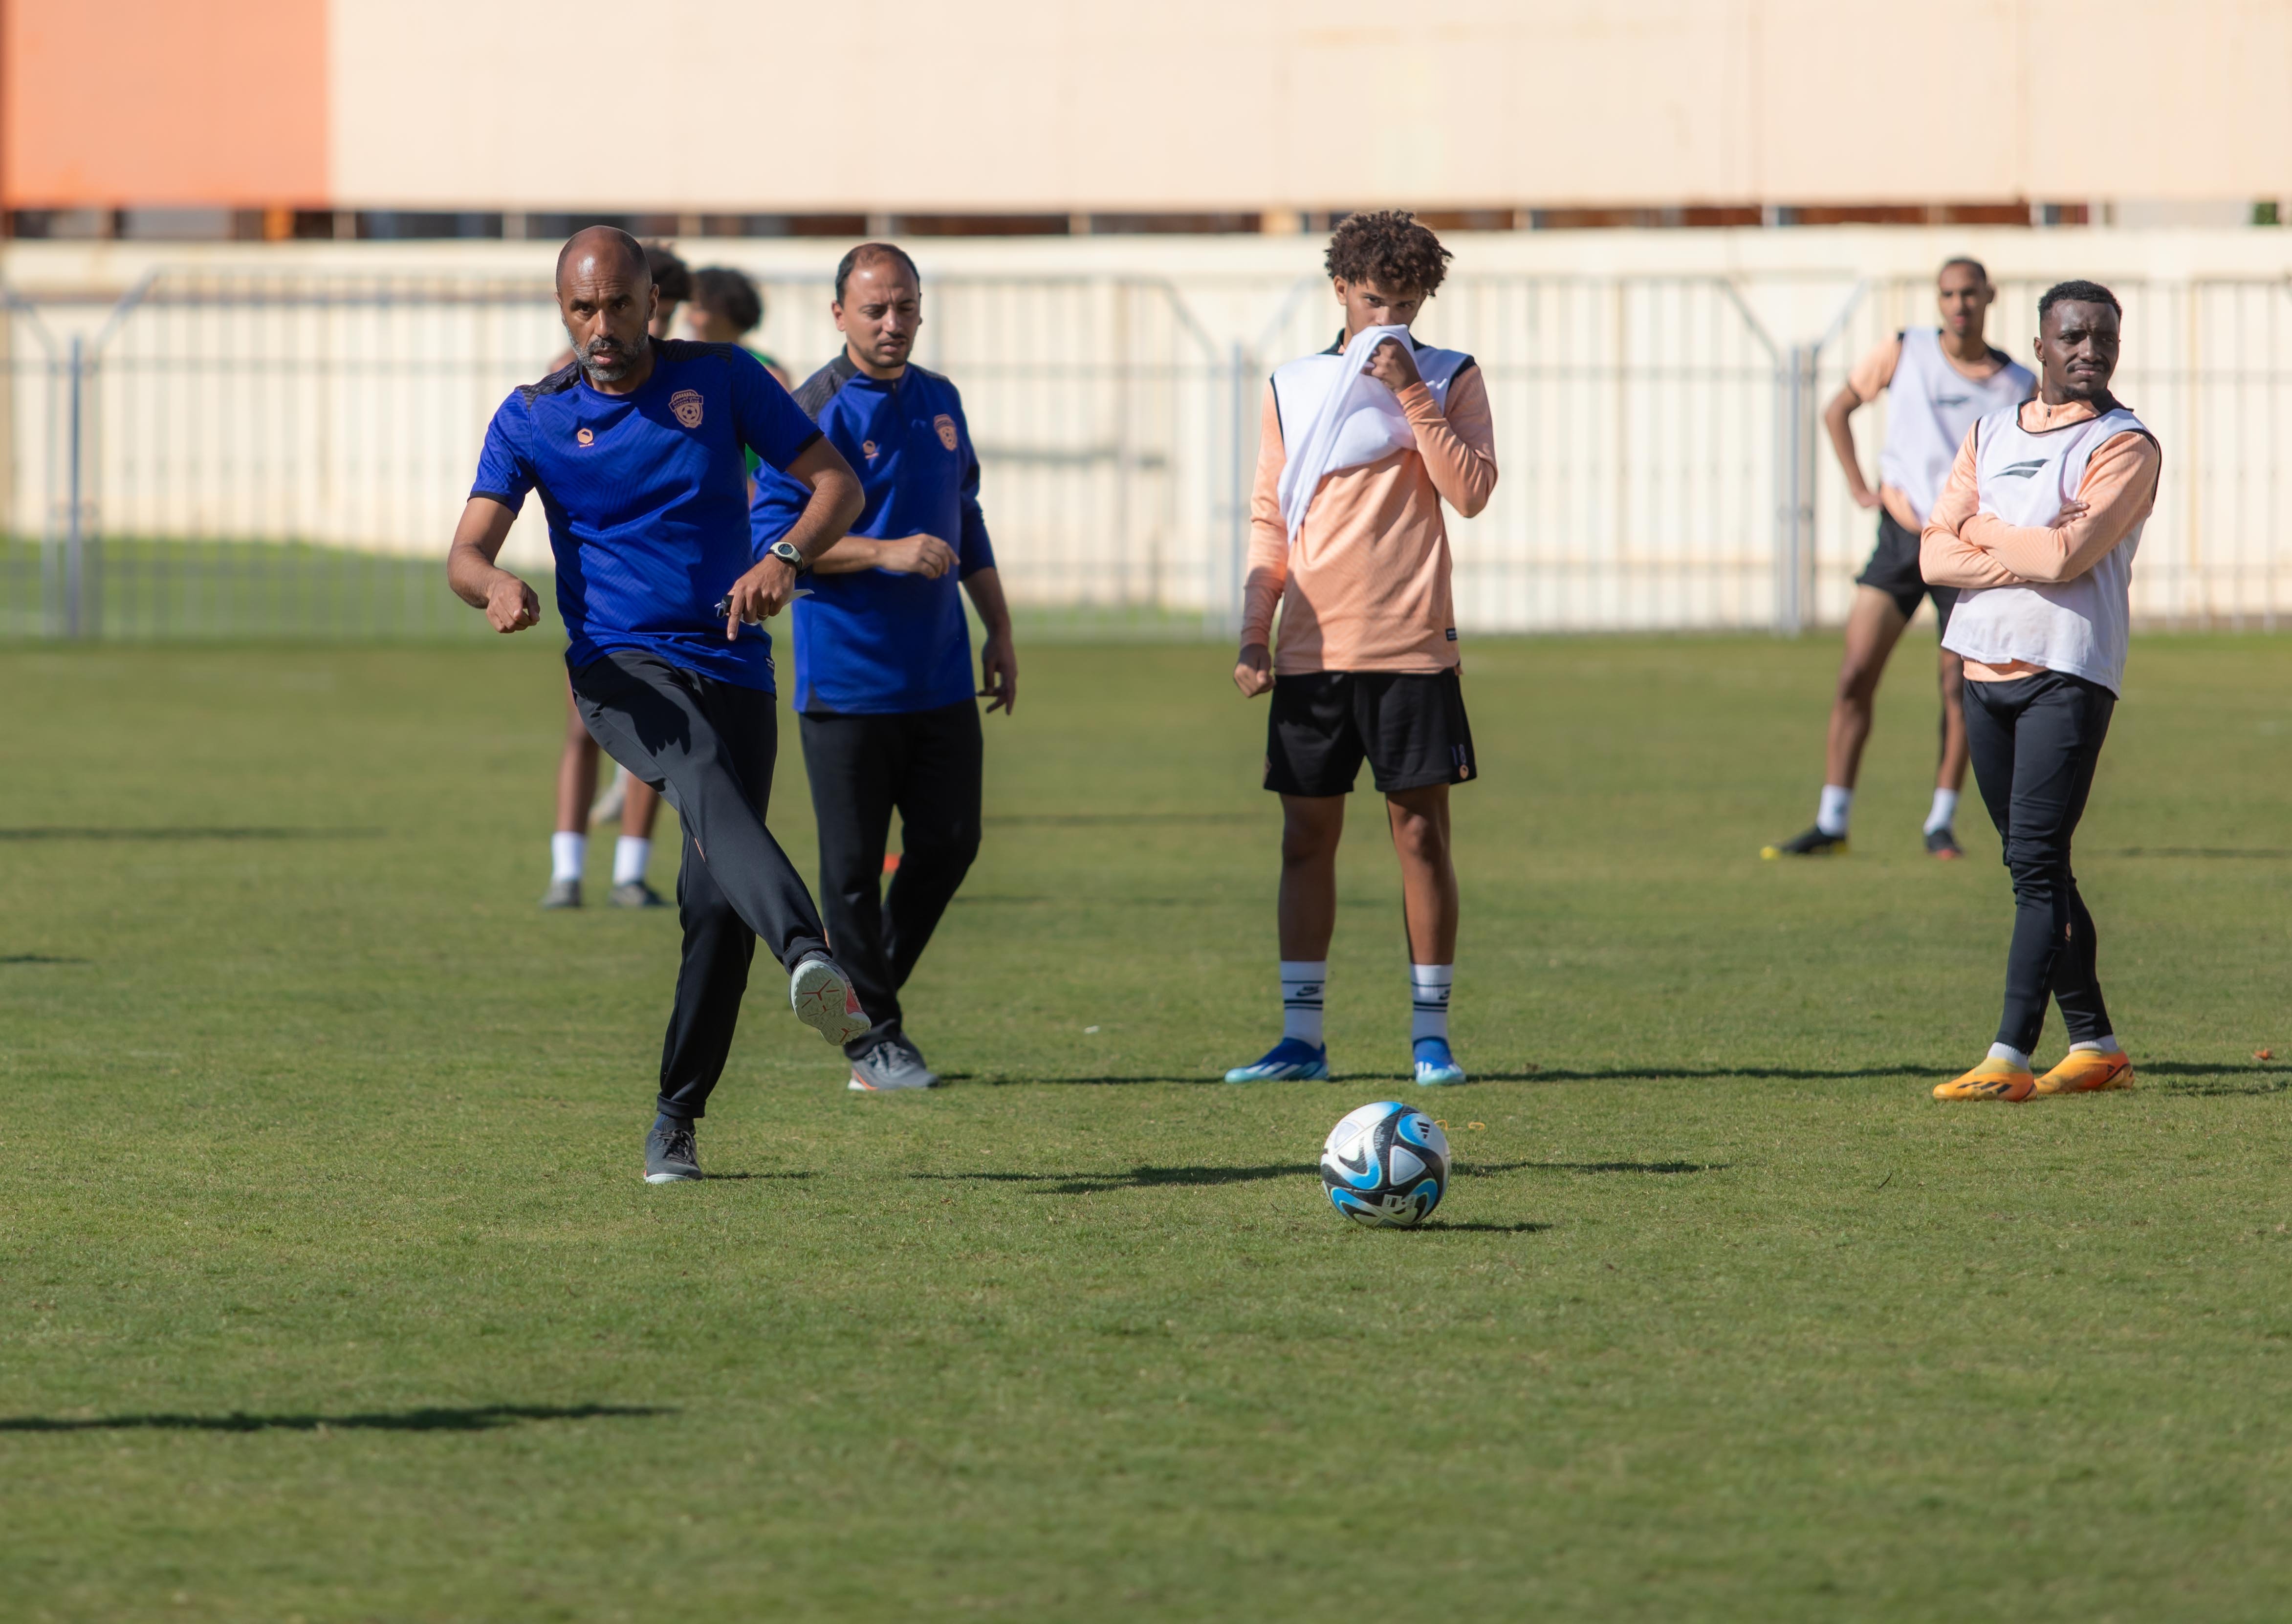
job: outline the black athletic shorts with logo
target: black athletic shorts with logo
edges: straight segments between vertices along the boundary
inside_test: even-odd
[[[1919,567],[1920,536],[1900,524],[1890,512],[1881,508],[1876,550],[1855,583],[1873,587],[1889,594],[1905,620],[1915,614],[1922,597],[1933,597],[1941,631],[1945,631],[1957,597],[1957,589],[1930,585],[1924,581]]]
[[[1477,771],[1458,671],[1453,669],[1440,673],[1320,672],[1277,677],[1271,694],[1264,788],[1276,792],[1309,798],[1350,794],[1364,759],[1370,766],[1376,789],[1386,792],[1471,780]]]

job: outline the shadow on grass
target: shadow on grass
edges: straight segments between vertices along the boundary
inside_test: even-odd
[[[1168,811],[1040,813],[988,815],[981,820],[985,826],[1069,827],[1113,827],[1126,826],[1231,824],[1266,822],[1263,812]]]
[[[1731,1164],[1723,1163],[1705,1164],[1682,1161],[1578,1162],[1522,1160],[1505,1162],[1455,1163],[1452,1170],[1457,1177],[1479,1177],[1518,1170],[1564,1171],[1588,1174],[1684,1175],[1723,1170]]]
[[[36,954],[0,955],[0,965],[86,965],[93,961],[85,958]]]
[[[216,1415],[159,1412],[126,1414],[78,1419],[37,1417],[0,1417],[0,1433],[66,1433],[125,1430],[246,1433],[266,1431],[355,1430],[477,1432],[528,1422],[650,1417],[678,1413],[671,1407],[592,1404],[571,1406],[491,1405],[460,1408],[431,1407],[400,1411],[357,1412],[339,1415],[308,1413],[262,1414],[235,1411]]]
[[[1483,1072],[1473,1073],[1473,1081],[1691,1081],[1738,1079],[1765,1080],[1828,1081],[1933,1076],[1947,1071],[1948,1066],[1906,1062],[1901,1065],[1848,1068],[1805,1068],[1759,1066],[1649,1067],[1542,1068],[1522,1072]]]
[[[1311,1164],[1274,1164],[1251,1167],[1134,1167],[1126,1172],[1047,1172],[909,1173],[915,1179],[1024,1184],[1042,1186],[1034,1193],[1064,1194],[1172,1186],[1207,1186],[1313,1176],[1316,1170]]]
[[[2278,848],[2144,848],[2136,847],[2100,852],[2098,856],[2133,858],[2156,857],[2167,858],[2281,860],[2292,857],[2292,849]]]
[[[385,832],[380,828],[362,827],[324,828],[246,826],[130,826],[59,825],[0,828],[0,841],[67,840],[147,840],[151,841],[333,840],[381,838]]]
[[[804,1180],[817,1176],[813,1170],[787,1170],[763,1172],[744,1171],[724,1172],[710,1172],[704,1175],[704,1181],[724,1180],[740,1181],[754,1180]]]
[[[2270,1096],[2292,1091],[2292,1066],[2258,1065],[2210,1065],[2185,1062],[2135,1063],[2136,1089],[2143,1076],[2164,1078],[2159,1091],[2169,1096],[2206,1097]]]
[[[1531,1234],[1549,1231],[1554,1226],[1549,1223],[1529,1221],[1508,1223],[1473,1221],[1448,1221],[1433,1218],[1414,1226],[1419,1231],[1435,1231],[1507,1234]]]

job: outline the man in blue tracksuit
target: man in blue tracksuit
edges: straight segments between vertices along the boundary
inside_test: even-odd
[[[820,840],[822,911],[831,945],[872,1025],[845,1047],[854,1091],[930,1088],[939,1081],[903,1029],[899,994],[974,856],[981,839],[982,741],[976,697],[1007,713],[1015,700],[1016,662],[1008,613],[978,499],[980,467],[955,385],[908,361],[921,318],[920,277],[908,256],[893,245],[871,242],[851,251],[838,267],[833,310],[846,347],[795,396],[861,478],[866,504],[843,539],[811,561],[809,596],[795,608],[796,710]],[[796,524],[810,493],[796,479],[760,469],[751,529],[760,551]],[[968,591],[986,629],[982,687],[973,688],[969,633],[957,583]],[[886,896],[881,880],[893,809],[902,817],[902,852]]]

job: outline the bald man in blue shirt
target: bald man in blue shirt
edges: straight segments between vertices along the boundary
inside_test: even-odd
[[[854,1091],[924,1089],[940,1081],[904,1029],[900,994],[980,847],[983,744],[976,696],[1007,713],[1015,699],[1016,665],[1011,624],[979,500],[980,465],[955,384],[908,359],[922,318],[921,280],[911,260],[892,244],[868,243],[850,252],[837,269],[834,310],[844,350],[797,390],[796,398],[862,478],[865,504],[847,535],[819,556],[809,581],[815,591],[795,609],[795,706],[820,840],[820,896],[831,938],[872,1024],[844,1047]],[[806,493],[790,477],[760,474],[752,517],[760,546],[799,523]],[[980,659],[984,686],[975,688],[963,593],[968,592],[987,632]],[[902,819],[902,851],[886,895],[882,878],[893,811]]]
[[[756,359],[734,346],[658,340],[647,332],[658,296],[641,246],[623,231],[594,227],[570,238],[559,256],[555,290],[575,360],[537,384],[514,390],[495,414],[447,565],[452,588],[505,634],[537,624],[540,606],[532,587],[495,562],[528,493],[538,492],[547,514],[571,685],[583,718],[602,747],[677,808],[686,842],[678,885],[684,950],[645,1156],[650,1184],[700,1178],[695,1126],[724,1065],[758,937],[790,974],[790,1001],[798,1017],[839,1046],[868,1030],[869,1019],[833,958],[811,896],[764,824],[777,746],[773,662],[763,623],[792,600],[798,573],[838,540],[861,509],[860,487],[849,465]],[[798,515],[761,560],[751,551],[746,450],[804,492]]]

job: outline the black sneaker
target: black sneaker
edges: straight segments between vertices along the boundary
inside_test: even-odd
[[[1941,860],[1958,860],[1965,855],[1950,827],[1946,827],[1925,834],[1925,847],[1928,854]]]
[[[658,1116],[646,1139],[646,1183],[656,1184],[701,1179],[704,1176],[698,1161],[696,1134],[692,1122],[674,1123]]]
[[[664,908],[671,905],[668,901],[650,888],[645,881],[640,880],[615,885],[609,893],[609,901],[616,907],[642,909]]]
[[[1797,837],[1781,845],[1769,845],[1763,848],[1761,855],[1763,859],[1772,860],[1786,856],[1808,856],[1847,854],[1849,848],[1848,839],[1844,834],[1830,835],[1815,827],[1812,827]]]

